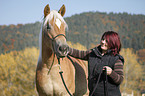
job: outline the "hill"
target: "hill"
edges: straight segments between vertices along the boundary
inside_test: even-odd
[[[69,32],[66,32],[67,38],[67,40],[72,42],[74,43],[78,42],[88,48],[92,48],[93,47],[100,42],[101,35],[106,31],[111,30],[118,32],[121,38],[123,48],[133,48],[135,52],[141,49],[144,49],[145,45],[145,40],[144,42],[145,34],[145,15],[133,15],[126,13],[121,13],[117,14],[113,13],[106,14],[108,13],[94,12],[87,12],[85,13],[77,14],[70,17],[64,18],[66,21],[69,27]],[[23,24],[13,25],[7,25],[9,26],[4,25],[0,26],[0,54],[2,53],[9,52],[13,50],[21,50],[26,48],[27,47],[32,47],[34,46],[38,48],[38,38],[41,26],[41,22],[36,22],[36,23],[21,25]]]
[[[97,12],[93,13],[94,12],[90,12],[86,13],[83,13],[79,15],[75,15],[69,18],[66,18],[66,22],[68,23],[70,33],[68,33],[68,40],[76,42],[80,41],[79,42],[82,44],[89,47],[86,48],[92,47],[91,45],[97,44],[100,42],[100,38],[105,31],[112,30],[118,32],[121,38],[122,44],[124,48],[132,48],[135,50],[143,49],[145,46],[144,40],[145,30],[145,16],[143,15],[131,15],[126,13],[120,14],[122,13],[118,14],[109,13],[109,14]],[[75,40],[72,38],[76,37]]]
[[[32,47],[34,46],[38,48],[38,42],[40,29],[41,27],[39,26],[41,26],[40,22],[37,22],[33,24],[26,24],[24,25],[20,24],[16,25],[10,24],[12,25],[6,26],[7,25],[0,26],[0,35],[1,33],[0,38],[0,53],[10,52],[11,51],[16,50],[16,51],[24,49],[28,47]]]

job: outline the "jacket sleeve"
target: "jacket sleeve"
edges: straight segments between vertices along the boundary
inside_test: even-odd
[[[121,84],[124,78],[123,71],[123,62],[119,59],[118,59],[115,64],[114,66],[114,70],[112,70],[112,74],[111,72],[110,76],[116,84]]]
[[[88,60],[89,58],[89,54],[91,51],[92,50],[83,51],[71,48],[69,48],[69,54],[67,55],[69,55],[76,58],[83,60]]]

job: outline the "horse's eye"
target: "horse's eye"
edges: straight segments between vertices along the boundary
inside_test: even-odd
[[[47,23],[47,29],[51,29],[50,25],[51,24]]]

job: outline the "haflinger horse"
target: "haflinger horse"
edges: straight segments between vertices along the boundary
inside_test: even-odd
[[[46,5],[44,9],[44,19],[42,24],[41,31],[39,35],[39,44],[40,50],[38,62],[36,72],[36,88],[39,95],[40,96],[69,96],[68,92],[67,92],[62,80],[60,74],[59,75],[60,66],[58,63],[58,58],[63,57],[65,58],[61,59],[60,60],[61,68],[63,72],[63,75],[64,81],[69,91],[72,95],[73,96],[88,96],[88,90],[87,83],[88,85],[87,77],[88,77],[87,73],[88,73],[87,69],[87,65],[83,61],[75,59],[76,58],[70,57],[70,59],[69,59],[66,57],[68,53],[69,49],[69,48],[66,41],[65,32],[68,27],[63,17],[65,13],[65,6],[63,5],[60,9],[59,11],[54,10],[50,11],[50,9],[49,5]]]

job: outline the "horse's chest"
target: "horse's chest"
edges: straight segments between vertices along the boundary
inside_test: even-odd
[[[42,72],[38,75],[41,76],[41,80],[40,78],[38,82],[41,82],[39,83],[41,87],[41,88],[43,91],[44,92],[48,95],[56,94],[66,94],[66,92],[64,88],[63,89],[64,86],[61,79],[59,74],[59,70],[56,68],[52,68],[49,74],[48,73],[48,69],[44,68],[40,71]],[[61,95],[57,95],[59,96]]]

